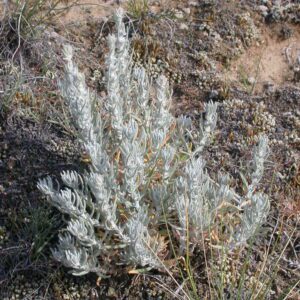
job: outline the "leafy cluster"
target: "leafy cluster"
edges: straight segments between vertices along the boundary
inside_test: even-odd
[[[117,33],[108,37],[109,53],[106,60],[107,68],[107,96],[100,110],[96,98],[88,91],[84,76],[72,61],[72,49],[69,45],[64,48],[65,66],[65,78],[60,84],[62,94],[67,102],[81,142],[90,159],[90,170],[81,175],[74,171],[65,171],[61,173],[62,186],[48,177],[39,181],[38,187],[47,197],[50,203],[67,216],[68,225],[64,231],[60,233],[57,248],[53,250],[54,258],[71,269],[74,275],[82,275],[93,271],[102,276],[110,275],[111,264],[162,268],[168,252],[167,245],[172,235],[165,236],[161,232],[161,228],[166,225],[176,232],[181,251],[186,251],[190,241],[194,244],[200,243],[203,233],[216,224],[222,207],[230,205],[236,209],[239,221],[233,226],[228,226],[225,239],[228,247],[235,247],[246,242],[262,223],[269,210],[269,201],[266,195],[254,192],[263,174],[265,160],[268,154],[268,142],[265,136],[261,136],[253,157],[253,171],[246,195],[240,196],[230,188],[229,175],[218,173],[218,180],[212,180],[205,168],[205,162],[201,155],[203,148],[208,142],[215,128],[217,119],[217,104],[210,102],[205,106],[206,114],[205,121],[201,120],[197,131],[192,125],[192,120],[184,116],[175,118],[170,112],[171,95],[166,77],[160,76],[154,85],[151,85],[145,70],[141,68],[135,68],[131,65],[129,40],[123,21],[123,10],[117,10],[115,17]]]

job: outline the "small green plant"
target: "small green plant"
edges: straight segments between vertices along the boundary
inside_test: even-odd
[[[10,3],[12,14],[12,19],[22,27],[19,29],[21,33],[28,34],[30,30],[33,33],[36,27],[42,25],[44,26],[48,24],[59,14],[65,10],[63,7],[59,7],[62,2],[61,0],[31,0],[27,1],[17,0]]]
[[[129,0],[127,4],[127,9],[130,16],[135,19],[140,19],[145,16],[146,16],[149,11],[149,5],[148,0]]]
[[[38,209],[31,211],[31,215],[29,215],[29,221],[22,230],[23,235],[24,233],[24,238],[29,237],[33,237],[30,253],[30,259],[33,261],[37,261],[40,257],[45,255],[46,251],[45,250],[46,248],[49,252],[49,245],[50,241],[54,238],[54,233],[59,227],[62,223],[57,214],[50,210],[46,207],[41,207]]]
[[[238,70],[238,76],[239,82],[243,85],[246,90],[250,90],[251,86],[251,83],[249,81],[249,75],[245,67],[241,65],[239,65]]]
[[[36,37],[37,32],[44,30],[46,26],[50,24],[55,18],[66,11],[68,7],[61,5],[62,1],[60,0],[15,0],[5,4],[5,14],[0,21],[1,28],[0,39],[1,48],[0,49],[0,59],[3,58],[10,59],[15,61],[26,45],[30,43],[31,39]]]
[[[0,15],[0,94],[1,100],[0,107],[0,111],[7,111],[11,109],[17,94],[22,93],[24,89],[28,89],[29,83],[28,77],[33,77],[32,71],[28,66],[32,64],[39,65],[45,61],[45,57],[53,55],[45,53],[45,49],[49,49],[48,45],[48,41],[45,37],[45,30],[48,25],[52,23],[54,19],[62,13],[66,11],[67,7],[59,0],[28,0],[24,1],[18,0],[13,1],[4,1],[3,7],[5,13]],[[32,111],[36,108],[32,106]]]
[[[165,261],[177,255],[186,255],[186,267],[190,270],[189,254],[193,252],[196,246],[202,244],[205,236],[210,236],[217,247],[220,241],[225,248],[231,251],[243,245],[255,235],[257,229],[263,222],[269,210],[269,201],[267,196],[256,191],[263,174],[265,161],[269,152],[267,136],[261,136],[253,155],[253,168],[249,175],[249,183],[245,181],[245,194],[239,196],[230,186],[230,176],[220,172],[214,181],[207,172],[202,154],[204,147],[208,144],[216,126],[217,118],[217,103],[210,102],[205,105],[206,115],[205,120],[200,121],[198,128],[194,127],[190,118],[183,116],[176,118],[170,113],[171,94],[166,77],[160,76],[153,87],[148,79],[146,71],[142,68],[133,68],[130,58],[130,45],[123,20],[123,10],[117,10],[115,17],[117,33],[109,36],[109,53],[106,60],[107,68],[107,97],[99,112],[96,98],[87,88],[84,76],[73,62],[72,47],[66,46],[64,50],[65,64],[65,77],[60,84],[61,91],[70,109],[81,143],[89,158],[91,168],[83,174],[72,171],[61,172],[61,182],[55,181],[50,177],[38,181],[38,188],[46,195],[49,202],[64,214],[68,216],[66,229],[60,233],[57,248],[53,250],[54,258],[71,269],[74,276],[94,272],[103,277],[113,275],[113,266],[125,266],[161,269],[167,270]],[[189,274],[189,280],[195,295],[196,289],[191,271]],[[168,249],[168,244],[173,244],[172,254]]]

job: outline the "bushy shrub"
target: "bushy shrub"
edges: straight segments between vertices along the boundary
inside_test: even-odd
[[[130,56],[130,46],[125,27],[122,21],[123,14],[122,10],[118,10],[115,15],[117,34],[108,36],[109,52],[107,59],[107,96],[100,110],[96,98],[88,90],[84,77],[72,60],[72,49],[69,45],[64,48],[65,63],[65,77],[60,84],[62,94],[69,106],[81,142],[90,159],[90,170],[81,175],[74,171],[64,171],[61,175],[63,187],[49,177],[39,181],[38,187],[47,197],[50,203],[67,216],[68,227],[59,236],[57,248],[53,250],[54,258],[71,269],[74,275],[82,275],[94,271],[100,276],[106,276],[111,273],[112,265],[146,266],[150,268],[162,268],[168,251],[167,246],[173,236],[179,238],[171,242],[180,244],[180,251],[185,252],[190,244],[196,245],[202,241],[202,235],[217,225],[221,216],[224,227],[228,207],[234,210],[239,221],[228,225],[223,233],[225,246],[233,248],[247,241],[262,223],[269,210],[269,201],[266,195],[254,192],[263,174],[265,160],[268,153],[268,142],[265,136],[261,137],[253,155],[254,169],[245,195],[240,196],[230,188],[229,175],[218,173],[218,180],[212,180],[205,168],[205,162],[201,155],[203,148],[208,142],[215,128],[217,119],[217,104],[210,102],[205,105],[206,115],[205,120],[200,122],[198,130],[194,129],[191,119],[185,116],[173,117],[169,111],[171,96],[166,77],[160,76],[153,87],[144,69],[132,67]],[[162,228],[167,225],[175,234],[162,234]]]

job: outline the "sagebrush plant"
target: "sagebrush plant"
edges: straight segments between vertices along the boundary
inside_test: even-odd
[[[120,9],[115,12],[116,34],[108,36],[109,52],[106,59],[107,69],[107,95],[100,110],[96,98],[87,88],[84,77],[72,60],[72,49],[69,45],[64,47],[65,67],[65,77],[60,84],[61,92],[69,107],[83,147],[90,159],[90,169],[83,174],[72,171],[61,172],[62,187],[50,177],[38,181],[38,187],[47,197],[50,203],[67,216],[68,225],[65,230],[59,233],[59,242],[53,253],[55,259],[71,269],[74,275],[82,275],[94,271],[100,276],[112,275],[113,266],[126,265],[162,269],[166,258],[171,258],[167,248],[170,237],[179,238],[171,243],[179,243],[180,252],[190,251],[190,244],[196,245],[201,242],[203,233],[217,225],[217,221],[227,210],[221,209],[227,206],[234,207],[239,222],[227,223],[226,231],[222,230],[228,249],[234,248],[246,242],[263,222],[269,210],[269,201],[266,195],[255,192],[263,173],[265,160],[269,152],[267,136],[261,136],[253,156],[253,171],[246,195],[239,195],[229,187],[230,179],[228,175],[220,173],[214,181],[205,169],[205,162],[201,154],[214,131],[217,119],[217,103],[210,102],[205,105],[206,115],[205,120],[200,122],[199,128],[195,129],[190,118],[183,116],[176,118],[170,113],[171,95],[166,77],[160,76],[152,86],[144,68],[135,68],[131,61],[130,46],[125,26],[122,20],[124,12]],[[167,225],[175,234],[164,235],[162,228]]]

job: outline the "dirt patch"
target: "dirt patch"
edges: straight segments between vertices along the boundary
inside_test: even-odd
[[[295,29],[292,36],[290,38],[283,40],[276,34],[276,30],[269,28],[265,28],[262,33],[262,42],[245,51],[232,65],[228,74],[228,78],[240,84],[250,88],[254,87],[253,91],[257,93],[262,90],[265,85],[271,85],[275,87],[278,87],[289,81],[293,80],[293,68],[299,55],[300,47],[300,34],[295,27]]]
[[[64,15],[59,18],[59,22],[63,25],[81,22],[85,20],[97,19],[101,19],[107,16],[111,15],[118,5],[118,1],[112,0],[107,1],[91,0],[90,1],[78,0],[74,4],[70,4],[70,8],[68,10]],[[64,8],[66,6],[62,4]]]

